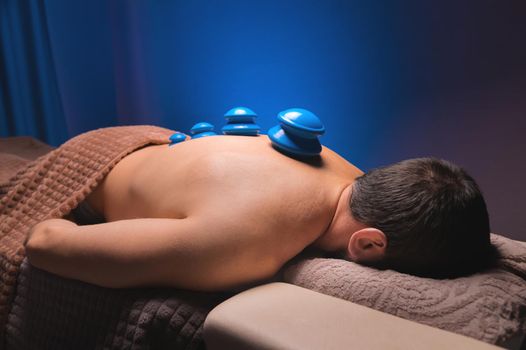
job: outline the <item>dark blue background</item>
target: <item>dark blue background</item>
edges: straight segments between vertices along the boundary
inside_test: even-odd
[[[186,131],[197,121],[209,121],[220,127],[224,124],[223,115],[229,108],[240,105],[250,107],[259,114],[258,122],[265,130],[274,125],[276,113],[286,108],[303,107],[315,112],[325,123],[327,132],[322,141],[364,170],[406,158],[429,155],[450,159],[469,170],[479,182],[486,195],[495,231],[526,240],[524,223],[521,217],[526,210],[524,195],[526,108],[526,8],[523,1],[321,1],[304,0],[260,1],[142,1],[104,0],[84,1],[46,0],[45,5],[47,23],[62,105],[69,137],[94,128],[125,124],[154,124]],[[48,141],[56,145],[65,140],[57,138]]]
[[[401,134],[417,122],[426,128],[412,130],[419,134],[432,132],[433,116],[425,111],[415,112],[414,107],[444,105],[443,100],[511,78],[518,73],[524,78],[526,57],[523,14],[508,3],[504,5],[487,1],[433,3],[418,1],[197,1],[95,1],[87,2],[52,0],[46,3],[52,47],[70,134],[76,134],[96,127],[117,124],[151,123],[187,131],[195,121],[206,120],[219,125],[223,124],[222,114],[231,107],[241,104],[250,107],[260,114],[259,122],[265,130],[274,124],[276,112],[291,107],[304,107],[317,113],[326,124],[328,132],[322,141],[366,169],[384,161],[386,148],[396,147]],[[477,116],[463,115],[471,120],[476,126]],[[456,116],[444,114],[440,119],[452,119]]]

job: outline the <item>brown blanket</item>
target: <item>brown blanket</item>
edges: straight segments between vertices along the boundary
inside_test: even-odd
[[[8,314],[14,295],[15,287],[21,264],[25,256],[24,243],[30,227],[45,219],[62,217],[76,207],[104,177],[117,162],[132,151],[149,144],[159,144],[168,143],[168,138],[174,131],[152,126],[135,126],[131,127],[116,127],[96,130],[81,135],[70,140],[60,147],[31,162],[22,157],[4,152],[0,154],[0,164],[4,169],[7,164],[10,168],[23,166],[22,170],[6,182],[6,177],[12,174],[0,171],[0,197],[0,326],[2,343]]]
[[[209,311],[230,294],[189,292],[167,288],[116,289],[103,288],[78,281],[62,278],[33,267],[24,259],[17,282],[16,294],[8,318],[5,349],[22,350],[67,350],[71,349],[80,350],[113,349],[146,350],[166,349],[175,350],[205,350],[202,335],[203,323]]]

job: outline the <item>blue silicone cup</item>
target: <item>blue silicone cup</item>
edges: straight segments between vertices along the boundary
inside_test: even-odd
[[[250,108],[244,107],[238,106],[240,107],[235,107],[231,109],[224,114],[224,117],[238,116],[257,117],[257,114],[252,110]]]
[[[306,138],[293,134],[288,133],[278,125],[269,129],[268,136],[274,146],[286,153],[299,156],[315,156],[320,154],[322,149],[320,142],[317,138]]]
[[[302,137],[311,139],[316,138],[320,135],[324,134],[325,128],[319,118],[310,111],[300,108],[291,108],[278,113],[277,119],[278,119],[283,129],[287,131],[289,134],[293,134]]]
[[[206,132],[210,132],[214,130],[214,126],[212,124],[205,122],[201,122],[196,124],[190,129],[190,133],[192,134],[196,134]]]
[[[192,137],[192,139],[196,139],[209,136],[216,136],[217,134],[215,132],[211,131],[204,131],[206,132],[197,133],[199,134],[194,134]]]
[[[186,139],[186,135],[183,133],[178,133],[180,132],[172,134],[169,138],[170,142],[170,145],[185,141]]]
[[[227,135],[250,136],[257,136],[259,133],[260,129],[261,129],[259,125],[251,123],[247,124],[229,124],[225,125],[222,129],[222,132]]]
[[[255,123],[255,121],[256,117],[252,116],[235,115],[233,116],[225,117],[228,123],[235,123],[233,124],[240,123]]]

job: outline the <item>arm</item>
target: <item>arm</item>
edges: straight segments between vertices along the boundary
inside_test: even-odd
[[[36,225],[32,231],[26,245],[28,260],[35,266],[64,277],[76,279],[106,287],[168,286],[191,289],[206,290],[220,290],[271,276],[279,267],[271,252],[259,248],[255,234],[235,232],[231,227],[223,227],[219,224],[199,218],[173,219],[149,218],[124,220],[94,225],[78,226],[66,220],[49,220]]]

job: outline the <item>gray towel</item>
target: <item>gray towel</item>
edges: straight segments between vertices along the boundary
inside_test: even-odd
[[[407,319],[468,336],[493,344],[498,344],[520,333],[526,332],[526,249],[526,243],[512,240],[493,234],[492,241],[502,254],[499,266],[493,269],[466,277],[444,280],[438,280],[417,277],[390,270],[381,271],[339,259],[312,258],[300,260],[287,268],[284,273],[284,281],[360,304]]]

